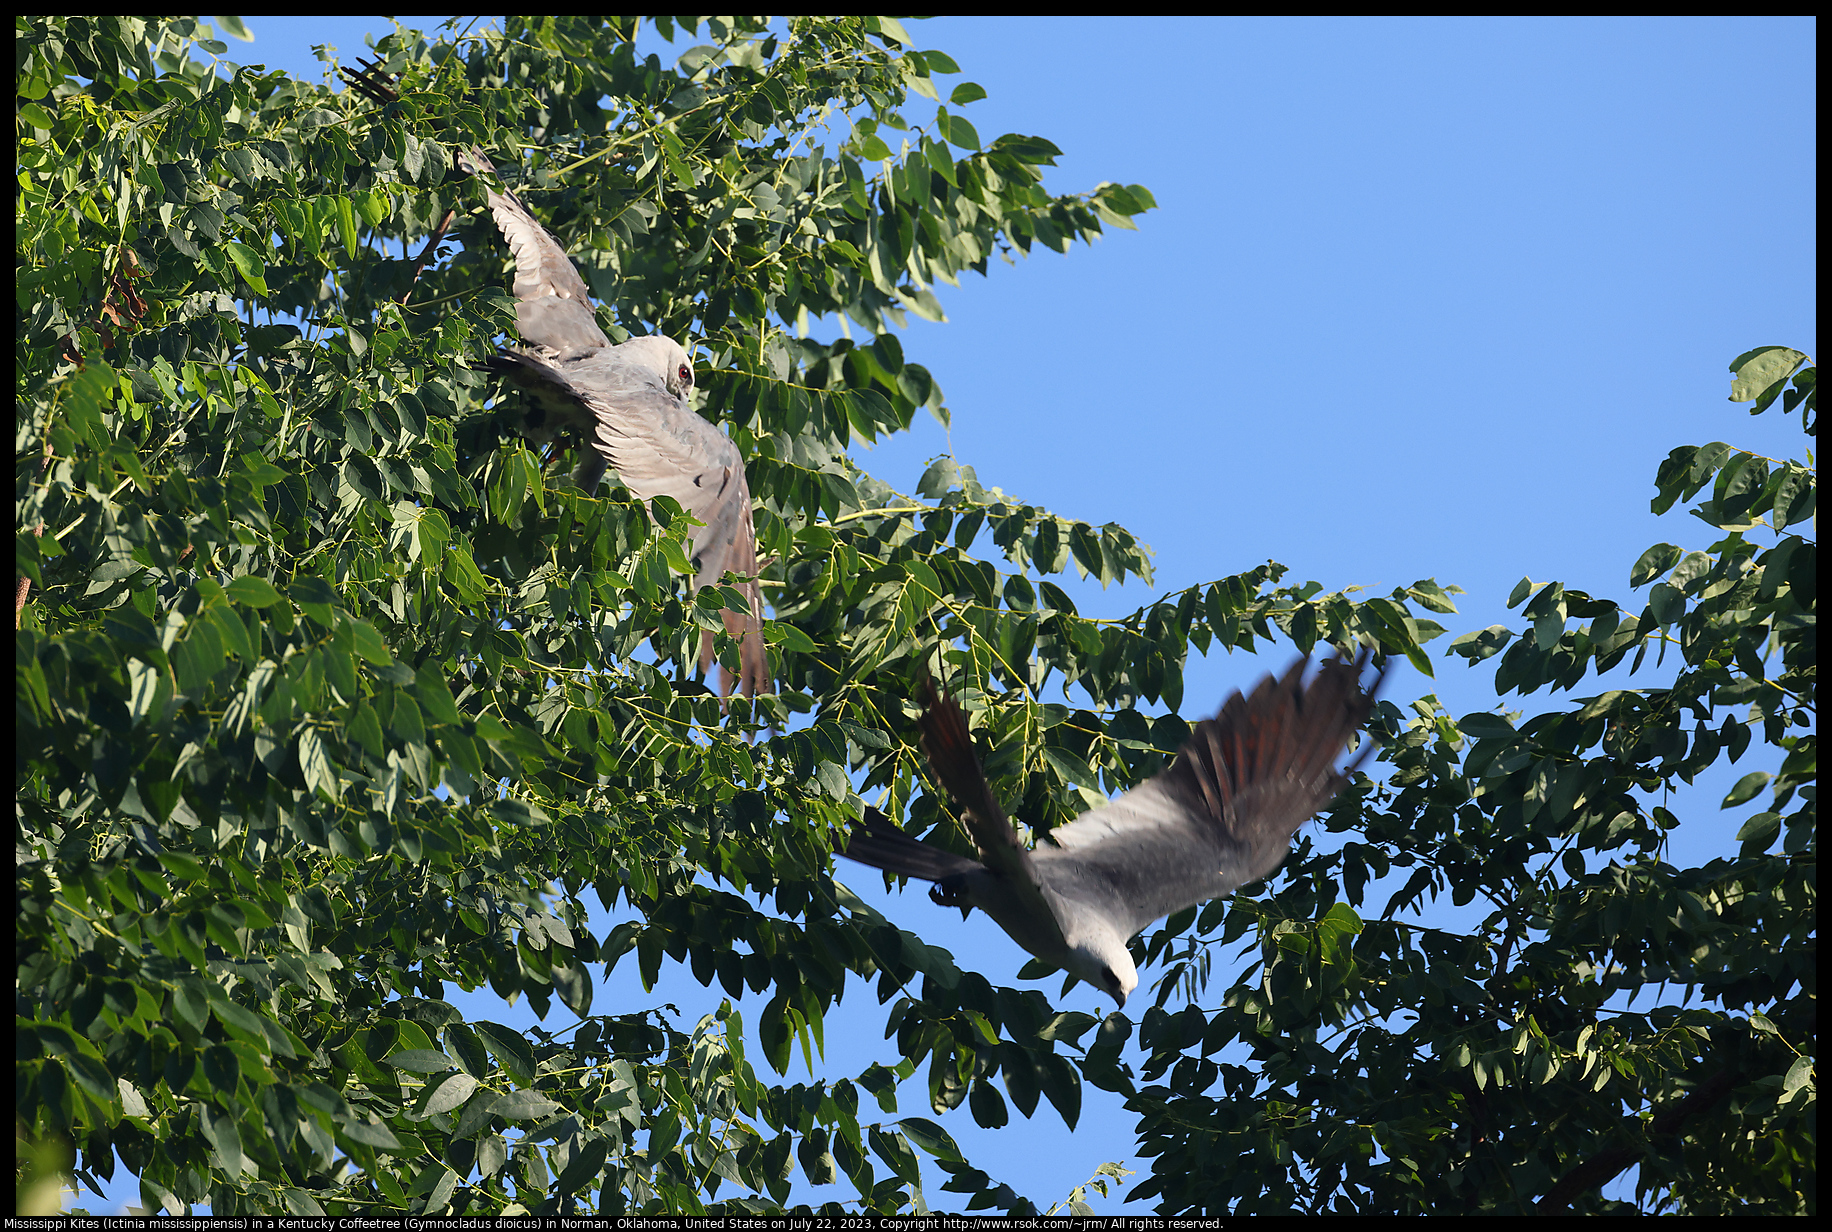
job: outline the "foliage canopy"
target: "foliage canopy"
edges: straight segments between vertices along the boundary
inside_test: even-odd
[[[1045,992],[997,986],[879,917],[832,879],[830,851],[865,794],[936,841],[965,842],[923,779],[910,686],[925,670],[947,679],[973,715],[995,788],[1039,834],[1160,768],[1182,741],[1182,667],[1189,649],[1368,644],[1420,666],[1454,592],[1430,581],[1361,602],[1266,567],[1173,592],[1118,621],[1084,618],[1050,575],[1150,576],[1133,536],[1025,505],[943,458],[905,495],[857,467],[847,450],[946,407],[891,327],[941,317],[932,286],[1038,243],[1060,252],[1153,206],[1140,186],[1051,196],[1039,182],[1057,149],[1037,136],[983,140],[960,111],[984,93],[890,18],[652,19],[705,41],[669,65],[635,55],[636,18],[550,18],[429,42],[407,31],[377,45],[402,98],[381,110],[348,93],[214,61],[226,48],[189,19],[20,17],[17,361],[19,1116],[24,1137],[67,1136],[90,1184],[126,1162],[153,1207],[297,1213],[776,1210],[793,1177],[852,1189],[835,1209],[926,1210],[917,1150],[946,1173],[947,1206],[1030,1208],[964,1158],[937,1118],[962,1105],[983,1126],[1050,1107],[1074,1125],[1084,1081],[1127,1093],[1154,1173],[1132,1191],[1173,1211],[1609,1209],[1596,1186],[1636,1163],[1646,1207],[1812,1209],[1814,555],[1812,469],[1715,444],[1675,451],[1659,474],[1657,511],[1711,489],[1695,512],[1723,536],[1702,552],[1660,544],[1633,567],[1646,608],[1523,581],[1523,634],[1497,626],[1449,644],[1471,662],[1499,654],[1501,691],[1568,690],[1630,656],[1684,659],[1671,688],[1613,689],[1531,718],[1382,705],[1387,784],[1359,777],[1322,822],[1357,837],[1326,854],[1305,841],[1271,882],[1171,919],[1136,944],[1164,975],[1141,1019],[1058,1012]],[[715,590],[692,594],[678,510],[579,494],[508,433],[477,364],[514,325],[501,246],[452,152],[484,148],[567,244],[617,330],[665,331],[698,347],[703,405],[749,460],[780,692],[723,709],[691,672],[702,628],[734,665]],[[1759,739],[1781,764],[1740,781],[1730,804],[1773,790],[1734,859],[1678,870],[1660,860],[1675,814],[1642,798]],[[667,958],[731,993],[771,993],[749,1028],[729,1005],[685,1033],[657,1013],[594,1012],[592,966],[632,960],[652,985]],[[828,1008],[856,980],[888,1004],[885,1062],[809,1086],[766,1078],[820,1043]],[[1812,417],[1813,370],[1800,353],[1767,347],[1738,359],[1736,397]],[[579,1021],[524,1033],[458,1014],[447,986],[525,997],[544,1021],[556,997]],[[1461,935],[1406,922],[1438,894],[1494,909]],[[1259,961],[1204,1009],[1212,952],[1251,935]],[[636,916],[600,940],[585,928],[587,892]],[[389,256],[439,230],[452,210],[463,252]],[[1683,984],[1692,1002],[1631,1012],[1625,993]],[[899,1116],[896,1083],[926,1069],[929,1108]],[[795,335],[841,315],[867,332],[823,342]],[[1370,884],[1408,871],[1377,917],[1361,914]]]

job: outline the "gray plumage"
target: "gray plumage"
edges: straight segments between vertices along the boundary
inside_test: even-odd
[[[582,278],[562,248],[515,195],[485,186],[491,214],[516,259],[514,290],[519,331],[531,349],[502,349],[491,366],[527,400],[523,434],[538,443],[577,437],[588,447],[574,477],[581,487],[593,491],[609,467],[641,501],[668,495],[701,524],[691,535],[696,588],[715,584],[727,572],[755,577],[757,562],[751,498],[741,456],[732,441],[692,409],[693,363],[686,351],[672,339],[652,335],[613,346],[598,324]],[[762,635],[762,591],[755,581],[738,585],[749,605],[749,613],[722,612],[727,631],[740,641],[741,666],[737,683],[747,696],[768,689],[771,680]],[[460,157],[466,168],[488,176],[495,171],[479,151]],[[714,652],[709,632],[702,637],[700,668],[707,671]],[[729,695],[734,683],[728,675],[722,691]]]
[[[931,693],[920,727],[931,768],[959,809],[981,857],[974,860],[912,838],[876,809],[869,809],[841,854],[893,874],[936,882],[930,896],[943,905],[982,908],[1030,953],[1101,988],[1122,1004],[1139,981],[1126,942],[1149,923],[1186,907],[1226,894],[1271,872],[1283,860],[1296,829],[1331,801],[1361,759],[1339,774],[1333,762],[1371,713],[1374,692],[1359,685],[1366,652],[1352,664],[1334,657],[1305,685],[1301,659],[1282,678],[1268,677],[1249,695],[1233,694],[1214,718],[1198,723],[1172,765],[1154,778],[1050,833],[1053,843],[1027,850],[991,793],[974,753],[963,715],[952,700]]]

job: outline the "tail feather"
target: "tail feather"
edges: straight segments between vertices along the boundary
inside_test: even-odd
[[[727,632],[739,641],[740,665],[736,674],[722,667],[721,682],[721,698],[729,698],[735,689],[748,698],[769,691],[772,683],[766,646],[761,631],[761,613],[754,611],[751,618],[727,609],[721,613]],[[699,659],[699,670],[703,675],[709,671],[715,659],[713,632],[703,631]],[[759,606],[758,600],[753,596],[753,608]]]

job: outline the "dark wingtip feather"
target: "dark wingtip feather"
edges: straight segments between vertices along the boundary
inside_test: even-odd
[[[868,806],[859,821],[855,822],[846,845],[839,853],[858,862],[898,875],[932,881],[972,871],[982,866],[973,860],[912,837],[877,809]]]
[[[1374,689],[1362,689],[1359,682],[1369,656],[1364,649],[1352,664],[1338,655],[1326,661],[1307,684],[1303,676],[1309,660],[1301,659],[1280,676],[1267,676],[1249,694],[1233,693],[1214,718],[1200,722],[1166,774],[1166,784],[1196,812],[1242,847],[1246,865],[1260,875],[1276,865],[1296,829],[1337,795],[1349,771],[1337,772],[1332,764],[1372,712]]]
[[[1022,843],[993,794],[976,755],[964,715],[952,698],[925,676],[922,687],[926,705],[918,724],[932,773],[956,804],[979,851],[993,869],[1007,871],[1028,859]]]
[[[917,722],[932,771],[962,809],[986,809],[988,819],[1004,820],[1004,814],[991,799],[963,712],[954,699],[925,676],[922,687],[925,701],[924,712]]]

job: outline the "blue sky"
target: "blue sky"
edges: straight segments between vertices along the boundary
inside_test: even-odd
[[[1466,589],[1450,632],[1518,623],[1503,602],[1522,575],[1631,602],[1627,570],[1656,541],[1701,549],[1717,536],[1684,514],[1650,515],[1653,471],[1673,446],[1719,439],[1773,457],[1803,457],[1797,422],[1728,403],[1730,358],[1756,345],[1785,344],[1815,354],[1815,22],[1805,18],[1645,20],[947,18],[905,23],[920,46],[945,50],[990,96],[964,110],[983,139],[1008,131],[1049,137],[1065,152],[1046,185],[1081,192],[1104,180],[1147,185],[1161,207],[1063,257],[1047,251],[937,290],[950,321],[910,324],[903,349],[935,374],[954,416],[950,433],[930,419],[856,457],[865,470],[908,492],[932,456],[951,451],[987,484],[1069,517],[1122,524],[1154,549],[1159,594],[1278,559],[1296,580],[1381,593],[1428,576]],[[1117,1099],[1088,1089],[1081,1130],[1070,1136],[1047,1110],[995,1134],[975,1130],[965,1109],[942,1118],[974,1163],[1047,1207],[1109,1159],[1143,1170]],[[1011,982],[1024,957],[989,921],[935,909],[917,889],[886,896],[875,873],[847,865],[839,875],[880,910],[999,983]],[[309,45],[329,40],[349,64],[384,18],[251,18],[255,44],[230,43],[229,58],[319,77]],[[837,1078],[891,1054],[873,998],[860,994],[829,1018],[826,1073]],[[1733,773],[1688,795],[1671,859],[1685,864],[1727,851],[1742,814],[1716,810]],[[1435,688],[1453,716],[1495,705],[1488,672],[1439,658],[1435,685],[1401,664],[1386,693],[1401,704]],[[627,960],[599,993],[599,1012],[675,1001],[686,1024],[718,1002],[681,971],[644,995]],[[1183,709],[1192,719],[1287,657],[1191,659]],[[1084,612],[1118,616],[1154,597],[1138,584],[1103,591],[1091,580],[1070,588]],[[905,1111],[927,1116],[919,1081],[904,1088]],[[514,1024],[526,1010],[466,1011]],[[1066,1005],[1101,1011],[1084,987]],[[809,1197],[853,1196],[845,1183]]]

